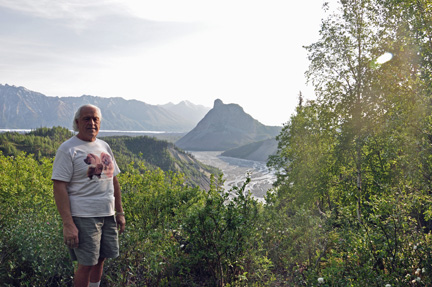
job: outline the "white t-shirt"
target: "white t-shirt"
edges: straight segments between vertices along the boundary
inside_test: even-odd
[[[57,180],[67,182],[67,189],[70,201],[71,212],[72,216],[81,217],[97,217],[110,216],[115,214],[113,177],[117,175],[120,171],[116,163],[112,152],[109,146],[105,141],[97,139],[92,142],[83,141],[75,136],[61,144],[57,151],[53,165],[52,180]]]

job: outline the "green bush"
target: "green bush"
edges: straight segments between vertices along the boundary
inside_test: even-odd
[[[68,253],[64,247],[62,236],[62,223],[54,204],[52,193],[52,184],[50,179],[53,161],[45,159],[40,162],[35,160],[31,155],[27,156],[23,154],[13,157],[5,157],[0,152],[0,163],[2,167],[0,171],[0,226],[2,231],[0,235],[0,281],[6,286],[67,286],[71,284],[72,267]]]
[[[260,217],[259,212],[259,204],[246,190],[248,179],[241,188],[234,187],[231,191],[224,191],[216,185],[206,194],[204,202],[190,213],[185,219],[181,231],[177,235],[182,238],[182,249],[186,255],[183,265],[198,278],[194,281],[207,286],[225,286],[230,283],[236,286],[245,286],[257,281],[270,282],[269,269],[272,263],[261,253],[261,235],[258,231]]]

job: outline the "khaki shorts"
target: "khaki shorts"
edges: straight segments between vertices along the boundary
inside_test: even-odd
[[[79,232],[79,244],[78,248],[69,248],[70,253],[73,261],[78,261],[79,264],[87,266],[92,266],[98,263],[99,258],[115,258],[119,256],[118,231],[115,216],[111,216],[107,217],[95,217],[91,218],[79,217],[73,217],[74,222]]]

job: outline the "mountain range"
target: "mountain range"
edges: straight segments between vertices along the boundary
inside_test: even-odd
[[[105,130],[128,131],[163,131],[167,133],[176,133],[182,137],[174,140],[176,145],[186,151],[224,151],[223,155],[253,160],[266,161],[269,155],[276,151],[277,145],[275,138],[280,132],[282,127],[264,125],[245,112],[242,107],[237,104],[224,104],[220,99],[216,99],[212,109],[185,101],[178,104],[152,105],[136,100],[126,100],[120,97],[112,98],[105,98],[86,95],[79,97],[49,97],[22,87],[7,85],[0,85],[0,129],[34,129],[42,127],[53,127],[58,126],[71,128],[74,113],[78,107],[84,104],[93,104],[101,108],[103,119],[101,125],[101,132]]]
[[[86,95],[79,97],[49,97],[37,92],[31,91],[23,87],[7,85],[0,85],[0,129],[33,129],[41,127],[48,127],[59,126],[71,128],[74,114],[77,108],[84,104],[95,104],[102,110],[103,119],[100,130],[145,131],[186,132],[190,131],[204,115],[208,112],[209,108],[184,101],[176,105],[171,103],[164,105],[152,105],[136,100],[126,100],[120,97],[112,98],[105,98]]]

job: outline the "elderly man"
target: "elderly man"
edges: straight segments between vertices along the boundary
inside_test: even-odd
[[[122,206],[120,186],[116,176],[120,172],[109,145],[96,137],[99,131],[101,119],[101,113],[98,107],[91,105],[84,105],[78,109],[75,115],[73,124],[74,130],[78,132],[75,136],[64,142],[57,151],[53,166],[52,178],[54,185],[54,198],[63,223],[64,242],[69,248],[72,259],[78,261],[78,266],[75,272],[74,281],[74,287],[99,286],[103,270],[104,258],[114,258],[119,255],[118,232],[123,233],[125,226],[125,220]]]

